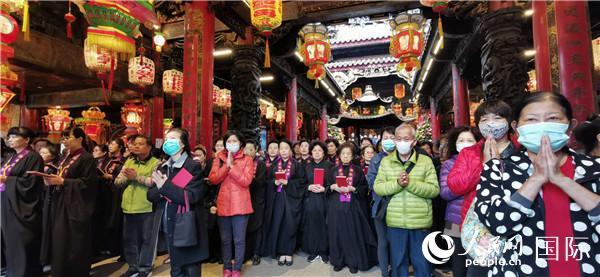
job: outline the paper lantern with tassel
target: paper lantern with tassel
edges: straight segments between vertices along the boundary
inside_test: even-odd
[[[59,107],[54,108],[48,108],[48,115],[43,116],[42,119],[45,131],[49,133],[48,137],[51,141],[55,143],[59,141],[63,131],[70,127],[72,119],[69,115],[71,113],[67,110],[63,110]]]
[[[396,58],[401,59],[397,66],[397,71],[405,70],[408,72],[420,68],[420,63],[419,58],[423,51],[423,35],[421,31],[421,28],[425,18],[419,14],[400,14],[393,20],[389,22],[393,30],[389,49],[391,55]]]
[[[305,64],[309,69],[307,73],[307,78],[315,81],[316,85],[314,86],[318,87],[318,81],[323,79],[326,75],[325,65],[331,58],[331,53],[330,44],[328,40],[327,28],[322,23],[311,23],[304,26],[299,33],[299,35],[302,39],[302,44],[299,48]]]
[[[423,6],[430,7],[432,8],[433,12],[438,13],[438,31],[440,38],[440,48],[443,49],[444,47],[444,35],[442,22],[441,17],[441,15],[445,13],[448,6],[448,4],[449,0],[421,0],[420,2]]]
[[[122,122],[127,128],[124,133],[127,135],[137,134],[141,132],[141,127],[143,119],[143,108],[141,105],[129,104],[125,104],[121,110],[121,118]]]
[[[143,56],[144,51],[142,47],[141,55],[130,59],[128,66],[128,79],[130,83],[140,86],[149,86],[154,83],[155,71],[155,67],[154,62],[150,59]]]
[[[270,68],[270,61],[269,38],[273,30],[281,25],[282,21],[282,13],[283,9],[282,0],[250,0],[251,21],[253,26],[257,28],[260,33],[266,38],[265,60],[264,67],[266,68]]]
[[[183,72],[173,69],[167,70],[163,72],[162,84],[164,92],[171,95],[179,95],[183,93]]]
[[[104,80],[107,79],[106,73],[108,73],[108,91],[112,91],[112,87],[114,78],[114,73],[117,67],[117,57],[116,53],[107,49],[99,47],[96,45],[90,44],[87,39],[84,42],[84,60],[87,68],[96,73],[99,79],[100,79],[106,104],[109,104],[108,98],[105,87]]]

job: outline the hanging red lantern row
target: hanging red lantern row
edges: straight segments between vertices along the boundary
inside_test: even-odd
[[[282,0],[250,0],[251,21],[253,26],[257,28],[260,33],[266,38],[265,60],[264,67],[266,68],[270,68],[270,60],[269,37],[274,29],[280,26],[282,22],[282,13],[283,9]]]
[[[143,119],[143,106],[134,104],[125,104],[121,110],[121,117],[122,123],[128,128],[124,131],[126,135],[130,135],[137,134],[141,132],[141,127]]]
[[[106,115],[101,111],[99,107],[95,106],[88,108],[88,110],[82,111],[82,118],[75,118],[75,124],[83,127],[84,132],[93,140],[97,143],[101,144],[105,143],[104,131],[105,127],[110,126],[110,121],[104,119]]]
[[[361,97],[362,95],[362,88],[360,87],[354,87],[356,88],[352,88],[352,100],[355,100]]]
[[[309,69],[307,73],[307,78],[315,81],[316,85],[314,86],[318,87],[318,81],[323,79],[326,75],[325,65],[331,58],[331,50],[326,26],[320,23],[311,23],[304,26],[299,33],[299,35],[302,39],[302,45],[299,45],[300,53],[302,56],[305,64]]]
[[[402,83],[398,84],[395,84],[394,89],[394,94],[396,99],[399,100],[400,100],[405,97],[405,88],[404,84],[400,84]]]
[[[128,69],[128,79],[130,83],[137,85],[141,87],[148,86],[152,85],[154,83],[155,71],[155,64],[151,59],[144,57],[145,48],[140,48],[140,56],[134,57],[129,60]]]
[[[424,17],[419,14],[403,14],[396,15],[395,20],[389,21],[392,28],[392,36],[390,40],[390,45],[389,50],[391,55],[396,58],[401,59],[397,66],[397,71],[406,70],[408,73],[414,69],[419,69],[421,65],[419,59],[423,51],[424,42],[423,41],[423,35],[421,31],[422,25],[424,21]]]
[[[59,107],[54,108],[48,108],[48,115],[43,116],[42,120],[44,128],[44,131],[49,133],[48,137],[51,141],[55,142],[59,141],[63,131],[70,127],[72,119],[68,110],[64,110]]]
[[[420,2],[423,6],[430,7],[432,8],[433,12],[438,13],[438,30],[440,37],[440,48],[443,49],[444,47],[444,34],[443,27],[441,19],[441,15],[445,13],[448,6],[448,4],[449,0],[420,0]]]
[[[168,70],[163,72],[162,82],[163,92],[171,96],[172,113],[172,117],[175,118],[175,112],[174,101],[176,96],[183,94],[183,72],[174,69]]]

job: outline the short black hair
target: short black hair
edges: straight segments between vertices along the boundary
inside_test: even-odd
[[[57,162],[60,156],[59,149],[54,144],[50,143],[46,145],[40,148],[43,149],[47,149],[53,157],[53,162]]]
[[[372,145],[374,145],[372,140],[368,137],[363,137],[360,141],[361,145],[362,143],[362,142],[366,140],[367,141]]]
[[[144,140],[147,145],[153,147],[153,146],[152,142],[150,138],[140,134],[137,134],[130,137],[130,141],[133,143],[136,139],[140,138]]]
[[[188,131],[185,129],[180,128],[176,127],[172,127],[167,133],[173,132],[177,132],[180,133],[180,139],[183,145],[184,145],[183,149],[185,153],[190,154],[189,135]]]
[[[375,152],[373,153],[377,153],[378,152],[373,145],[368,145],[361,148],[361,156],[364,155],[364,154],[366,150],[366,149],[370,148]]]
[[[275,144],[279,145],[279,141],[277,140],[270,140],[267,145],[267,149],[271,144]]]
[[[31,143],[32,142],[34,137],[35,137],[35,133],[30,128],[21,126],[17,127],[16,126],[10,128],[7,133],[7,136],[15,135],[27,139],[29,139],[29,143]]]
[[[326,144],[318,140],[316,140],[312,142],[310,146],[310,150],[311,154],[315,146],[316,147],[320,147],[324,152],[325,155],[327,152],[327,148]]]
[[[559,105],[563,110],[568,120],[573,120],[573,111],[570,103],[564,95],[556,93],[550,92],[535,92],[533,93],[528,93],[522,100],[518,102],[515,108],[514,118],[518,121],[519,118],[522,111],[527,105],[538,102],[551,101]]]
[[[279,146],[282,143],[288,144],[288,145],[292,151],[293,149],[293,145],[291,141],[287,139],[281,139],[279,142]],[[292,156],[295,153],[291,153]]]
[[[240,142],[240,148],[244,147],[246,142],[245,139],[241,133],[236,130],[228,130],[224,136],[223,141],[225,144],[226,142],[231,136],[235,136]]]
[[[456,147],[456,143],[458,138],[461,133],[466,132],[471,132],[473,135],[476,141],[479,141],[480,137],[479,133],[476,128],[474,128],[467,126],[460,126],[452,129],[448,132],[447,142],[448,144],[448,157],[458,154],[457,148]]]
[[[301,147],[302,143],[307,143],[309,146],[310,148],[310,144],[311,145],[309,141],[305,139],[301,139],[303,140],[298,141],[298,143]]]
[[[224,140],[222,139],[218,139],[214,141],[212,149],[214,153],[215,151],[216,153],[216,144],[220,141],[224,143]]]
[[[573,130],[573,134],[575,138],[578,142],[584,146],[585,152],[589,154],[598,144],[597,135],[600,134],[600,117],[594,114],[588,117],[586,121],[576,126]]]
[[[501,100],[490,100],[482,103],[478,107],[475,112],[475,123],[478,125],[481,118],[487,114],[495,114],[502,117],[506,119],[509,124],[511,123],[512,119],[512,112],[511,108],[508,104]]]
[[[94,146],[94,148],[97,147],[99,147],[102,152],[108,153],[108,146],[105,144],[98,144]]]
[[[340,144],[338,140],[334,138],[329,138],[325,140],[325,144],[328,145],[330,143],[334,143],[334,146],[335,144],[336,148],[339,148],[340,146]]]
[[[91,144],[91,142],[87,140],[89,139],[85,133],[82,128],[78,127],[72,127],[67,129],[62,132],[62,136],[65,137],[72,135],[76,138],[82,138],[82,146],[85,150],[85,151],[89,152],[93,149],[90,148]]]
[[[52,144],[52,142],[46,138],[44,137],[38,137],[36,138],[35,138],[31,144],[35,145],[36,144],[39,142],[45,142],[48,146],[48,144]]]
[[[125,149],[125,145],[124,141],[120,138],[113,138],[113,139],[109,141],[109,145],[112,142],[114,142],[118,144],[120,148],[120,152],[121,154],[124,153]]]
[[[254,141],[250,140],[245,143],[247,147],[248,143],[249,144],[253,145],[256,149],[257,151],[261,149],[261,148],[260,144]]]

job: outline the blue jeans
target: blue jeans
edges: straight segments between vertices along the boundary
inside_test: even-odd
[[[432,272],[432,266],[425,258],[422,251],[422,244],[429,231],[423,230],[413,230],[398,228],[394,228],[388,227],[388,238],[390,242],[392,274],[393,277],[409,277],[409,258],[414,270],[414,277],[430,277]]]
[[[387,235],[387,227],[385,221],[373,218],[373,219],[377,237],[377,254],[379,266],[382,273],[382,277],[385,277],[389,276],[389,261],[390,257],[389,248],[389,243]]]
[[[245,241],[246,231],[249,215],[237,215],[235,216],[230,216],[218,217],[218,222],[221,239],[221,247],[224,269],[239,271],[241,271],[244,259],[245,249]],[[234,245],[234,253],[235,262],[233,266],[231,262],[232,256],[232,240]]]

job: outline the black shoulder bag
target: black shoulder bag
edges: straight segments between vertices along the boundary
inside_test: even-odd
[[[184,190],[184,197],[185,205],[184,207],[180,206],[178,207],[178,211],[176,216],[176,220],[174,228],[173,241],[173,246],[178,247],[187,247],[197,245],[198,241],[197,235],[196,220],[195,210],[190,210],[189,203],[186,192]]]

